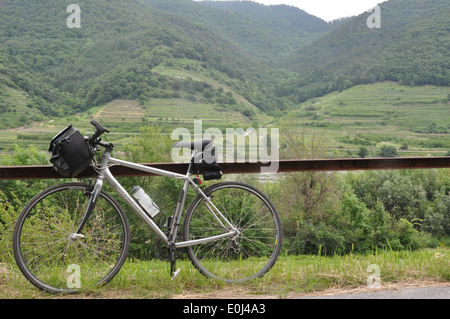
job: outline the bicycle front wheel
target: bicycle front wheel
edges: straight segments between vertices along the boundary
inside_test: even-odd
[[[210,242],[188,247],[187,253],[194,266],[204,275],[231,283],[238,283],[264,275],[275,263],[281,249],[282,241],[282,229],[279,214],[267,196],[254,187],[245,183],[235,182],[221,182],[211,186],[205,192],[213,204],[223,215],[239,232],[238,236],[224,238]],[[196,240],[223,234],[230,231],[229,225],[211,211],[211,206],[200,193],[193,201],[187,211],[184,223],[184,241]]]
[[[100,192],[97,203],[89,219],[80,234],[75,234],[84,215],[93,188],[87,184],[77,183],[68,183],[54,186],[47,189],[33,198],[22,211],[18,218],[13,235],[13,246],[15,259],[20,270],[29,281],[40,289],[52,293],[74,293],[86,288],[93,288],[109,281],[116,275],[125,261],[128,251],[130,238],[128,221],[122,209],[116,200],[104,191]]]

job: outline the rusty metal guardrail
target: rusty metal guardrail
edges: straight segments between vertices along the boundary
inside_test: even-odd
[[[278,168],[277,173],[283,173],[303,171],[343,171],[366,170],[410,169],[419,169],[450,168],[450,157],[397,157],[393,158],[359,158],[337,159],[312,159],[282,160],[278,161]],[[0,166],[0,180],[41,179],[61,179],[62,177],[55,171],[51,165],[37,165],[33,166]],[[242,174],[261,173],[261,166],[267,166],[275,163],[264,164],[260,162],[254,163],[220,163],[224,174]],[[187,172],[188,163],[157,163],[147,164],[142,164],[183,174]],[[111,166],[111,171],[116,177],[137,176],[153,176],[151,174],[120,166]],[[77,177],[79,178],[94,177],[97,173],[90,167]]]

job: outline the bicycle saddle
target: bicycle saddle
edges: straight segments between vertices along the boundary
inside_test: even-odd
[[[176,148],[188,148],[191,150],[195,150],[203,152],[207,146],[213,143],[213,141],[209,139],[203,139],[205,140],[200,140],[191,142],[179,141],[175,143],[174,143],[173,147]]]

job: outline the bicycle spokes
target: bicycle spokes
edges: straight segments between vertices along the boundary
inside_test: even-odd
[[[211,192],[213,196],[212,202],[236,231],[235,235],[222,238],[218,240],[197,245],[189,248],[190,256],[195,266],[209,276],[233,282],[245,280],[256,276],[260,276],[272,266],[279,252],[278,240],[281,235],[281,227],[277,213],[267,199],[259,192],[251,186],[240,183],[233,183],[229,182],[212,188]],[[199,196],[186,216],[187,224],[185,228],[189,237],[184,240],[195,240],[219,235],[229,232],[230,228],[212,212],[209,203]]]

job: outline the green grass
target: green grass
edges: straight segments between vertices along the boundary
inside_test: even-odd
[[[395,284],[404,285],[431,283],[441,284],[450,283],[449,250],[442,247],[431,250],[409,251],[393,251],[385,250],[369,255],[361,255],[351,254],[343,256],[281,256],[275,265],[264,277],[239,285],[226,284],[203,276],[186,260],[177,261],[177,267],[182,268],[175,280],[171,281],[169,273],[169,263],[156,260],[148,261],[128,260],[115,278],[108,284],[100,288],[86,290],[74,296],[54,296],[42,292],[27,282],[13,264],[0,264],[0,298],[130,298],[187,298],[197,296],[208,296],[212,298],[252,298],[256,296],[270,298],[287,298],[292,295],[318,292],[332,289],[336,290],[349,289],[367,289],[367,278],[375,273],[367,269],[371,265],[378,265],[381,287],[388,287]]]

